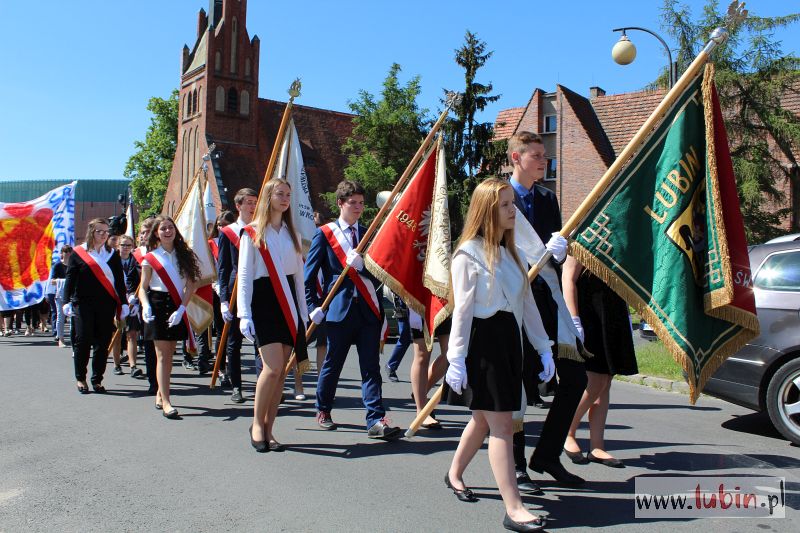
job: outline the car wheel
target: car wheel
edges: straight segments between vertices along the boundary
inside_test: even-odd
[[[766,395],[766,405],[769,416],[776,429],[784,436],[792,442],[800,445],[800,359],[794,359],[781,366],[770,380]]]

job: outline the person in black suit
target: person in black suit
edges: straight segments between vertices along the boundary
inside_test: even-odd
[[[538,183],[544,176],[546,165],[545,149],[540,136],[530,132],[518,132],[509,139],[508,156],[514,168],[510,181],[515,193],[515,203],[553,255],[556,271],[560,273],[560,265],[566,258],[566,240],[557,233],[561,228],[561,216],[556,194]],[[561,483],[573,485],[582,484],[583,479],[567,471],[560,463],[560,456],[570,424],[587,382],[585,370],[582,363],[556,356],[558,386],[529,465],[534,471],[548,473]],[[538,275],[530,285],[546,330],[556,346],[558,342],[558,309],[547,283]],[[518,484],[522,490],[535,493],[539,490],[527,475],[524,446],[525,442],[524,429],[520,423],[514,434],[514,453]],[[525,344],[524,378],[527,398],[538,396],[535,392],[538,385],[536,378],[539,370],[536,366],[539,358],[532,346]]]
[[[220,306],[221,313],[225,322],[231,322],[226,343],[226,353],[227,363],[225,371],[233,389],[231,400],[236,403],[243,403],[246,399],[242,393],[241,368],[241,350],[243,337],[239,327],[239,320],[236,316],[236,310],[231,308],[230,303],[238,270],[239,238],[242,229],[253,221],[258,199],[258,194],[254,189],[244,188],[237,192],[234,198],[234,202],[239,213],[239,217],[236,221],[221,228],[218,245],[218,271]],[[257,367],[260,360],[257,356]]]
[[[92,385],[95,392],[106,393],[102,383],[108,352],[108,347],[115,329],[114,320],[119,314],[119,320],[124,320],[128,313],[124,276],[119,253],[107,245],[109,226],[103,218],[96,218],[89,222],[85,243],[76,249],[69,259],[64,288],[64,313],[72,318],[72,327],[75,377],[78,391],[82,394],[88,393],[86,378],[89,356],[92,351]]]

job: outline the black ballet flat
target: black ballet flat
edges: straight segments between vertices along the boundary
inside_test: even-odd
[[[177,410],[178,409],[173,408],[169,411],[162,411],[162,415],[166,418],[172,420],[178,420],[179,418],[179,414]]]
[[[532,520],[524,522],[517,522],[510,518],[510,516],[506,513],[503,520],[504,529],[519,532],[524,532],[541,531],[544,527],[546,522],[543,517],[539,516]]]
[[[625,468],[624,463],[620,460],[615,458],[611,458],[601,459],[595,456],[590,452],[587,455],[587,463],[590,462],[598,463],[613,468]]]
[[[275,440],[270,440],[268,444],[269,451],[274,452],[284,452],[286,448],[284,445]]]
[[[564,448],[564,454],[570,459],[573,464],[582,465],[588,464],[589,460],[580,452],[572,452]]]
[[[270,447],[266,441],[256,441],[253,439],[252,432],[253,427],[252,424],[249,428],[249,430],[251,445],[258,453],[265,453],[270,451]]]
[[[81,394],[87,394],[89,393],[89,389],[88,386],[84,385],[77,385],[77,391]]]
[[[479,501],[479,500],[470,489],[465,487],[465,489],[461,490],[455,489],[452,484],[449,478],[449,472],[447,472],[444,478],[445,483],[448,488],[452,490],[453,494],[457,497],[457,499],[463,502],[471,503]]]

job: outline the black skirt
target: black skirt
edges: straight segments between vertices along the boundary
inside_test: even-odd
[[[148,288],[148,296],[152,311],[155,318],[151,323],[144,322],[143,336],[145,340],[150,341],[162,340],[167,341],[182,341],[188,338],[188,332],[184,320],[175,326],[171,327],[168,326],[168,319],[178,308],[173,301],[170,295],[166,292],[152,290]]]
[[[442,322],[439,326],[435,328],[434,333],[434,337],[438,337],[440,335],[449,335],[451,330],[452,324],[452,317],[448,317],[445,321]],[[421,329],[411,328],[412,339],[416,340],[424,338],[424,333]]]
[[[253,288],[251,308],[252,320],[254,325],[257,348],[273,343],[279,343],[294,347],[299,362],[307,358],[307,349],[305,335],[305,327],[299,315],[298,320],[296,341],[293,339],[269,277],[257,278],[253,283]],[[288,275],[287,280],[290,290],[291,305],[297,301],[293,275]]]
[[[472,410],[483,410],[496,412],[515,411],[519,409],[521,404],[522,378],[522,344],[519,327],[513,314],[505,311],[500,311],[491,317],[483,319],[473,317],[466,365],[468,386],[459,396],[446,386],[445,393],[448,405],[466,405]]]

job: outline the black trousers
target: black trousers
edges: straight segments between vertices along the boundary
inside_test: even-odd
[[[241,387],[241,350],[243,338],[239,328],[239,319],[235,318],[230,324],[228,335],[226,341],[226,354],[227,364],[225,368],[225,372],[228,376],[233,387]]]
[[[115,329],[114,323],[115,305],[101,302],[88,302],[73,305],[75,314],[72,318],[74,365],[75,377],[77,381],[84,381],[86,378],[90,352],[92,356],[92,372],[91,383],[96,386],[102,383],[108,355],[108,347]]]
[[[543,463],[557,461],[562,451],[567,434],[578,405],[587,384],[587,377],[583,363],[571,360],[560,359],[556,358],[555,363],[558,375],[558,385],[547,416],[543,425],[537,445],[533,453],[533,461]]]
[[[146,374],[151,387],[157,387],[157,374],[156,376],[157,360],[154,344],[154,341],[143,340],[142,342],[145,359]]]

